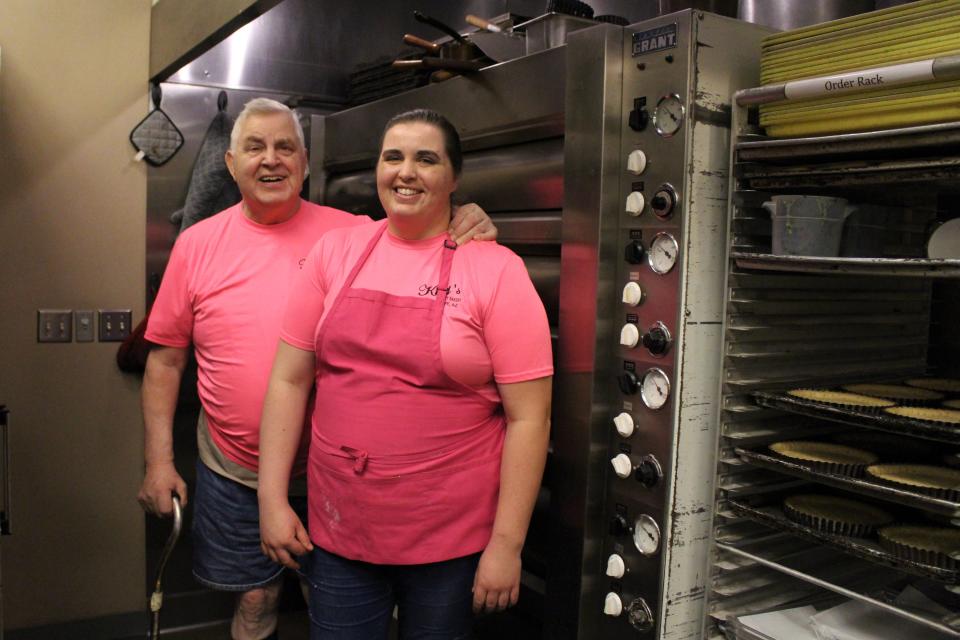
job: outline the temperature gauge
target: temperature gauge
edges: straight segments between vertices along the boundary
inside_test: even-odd
[[[651,368],[644,375],[641,382],[640,389],[641,398],[646,406],[651,409],[659,409],[665,405],[669,397],[670,391],[670,383],[666,374],[660,368]]]
[[[648,556],[655,554],[659,548],[661,536],[659,527],[654,519],[648,515],[645,514],[638,517],[634,523],[633,532],[633,541],[636,547],[641,554]]]
[[[676,264],[678,258],[679,246],[674,237],[668,233],[661,232],[656,235],[651,242],[647,255],[649,265],[654,272],[661,275],[665,274],[672,270]]]
[[[653,122],[657,133],[663,137],[670,137],[677,133],[681,127],[684,119],[685,109],[683,104],[679,96],[675,94],[670,94],[659,99],[653,114]]]

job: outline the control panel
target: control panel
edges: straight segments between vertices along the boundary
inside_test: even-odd
[[[604,600],[595,604],[604,611],[604,638],[654,637],[658,615],[660,566],[662,562],[672,433],[676,327],[680,313],[680,278],[683,262],[684,181],[688,106],[688,25],[676,24],[689,16],[677,16],[666,26],[677,35],[671,48],[634,56],[634,41],[629,27],[624,41],[624,85],[621,133],[621,193],[623,210],[618,226],[623,255],[617,270],[616,290],[619,294],[619,343],[613,346],[618,365],[616,401],[611,404],[606,512],[610,519],[600,572],[606,583]]]

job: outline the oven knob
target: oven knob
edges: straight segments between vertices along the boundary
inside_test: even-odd
[[[662,322],[657,322],[642,338],[642,344],[654,355],[664,355],[668,350],[672,342],[672,338],[669,331]]]
[[[636,325],[632,323],[627,323],[622,328],[620,336],[620,344],[630,348],[636,347],[640,340],[640,332]]]
[[[625,394],[630,395],[636,394],[638,388],[638,379],[634,372],[630,371],[625,371],[617,377],[619,389]]]
[[[633,240],[625,246],[624,253],[624,258],[627,263],[632,264],[642,264],[644,260],[644,248],[639,240]]]
[[[627,535],[631,533],[630,525],[629,525],[625,516],[621,514],[615,514],[612,518],[609,531],[612,536],[620,536]]]
[[[647,164],[647,159],[645,153],[640,150],[634,150],[628,155],[627,166],[627,171],[635,175],[640,175],[645,171]]]
[[[643,299],[643,290],[637,282],[628,282],[624,287],[622,295],[622,302],[631,306],[638,306]]]
[[[617,554],[613,554],[608,557],[606,571],[606,575],[611,578],[620,579],[625,575],[625,564],[623,558]]]
[[[617,476],[623,479],[630,477],[634,469],[632,462],[627,454],[621,453],[611,459],[611,463]]]
[[[626,438],[631,436],[635,429],[635,425],[631,415],[623,411],[613,419],[616,430],[622,437]]]
[[[635,217],[641,215],[645,202],[643,194],[634,190],[627,196],[625,208],[628,214]]]
[[[662,470],[660,465],[654,456],[650,455],[642,458],[639,464],[636,468],[635,479],[648,489],[650,489],[657,485],[662,476]]]
[[[610,592],[605,596],[604,609],[604,614],[614,617],[620,616],[623,611],[623,607],[621,599],[616,593]]]
[[[627,608],[627,616],[629,621],[634,628],[642,632],[648,631],[653,628],[654,619],[652,611],[643,598],[638,597],[632,601]]]
[[[668,184],[664,184],[659,189],[651,200],[651,209],[657,217],[664,219],[670,217],[675,207],[677,198],[674,190],[672,186]]]

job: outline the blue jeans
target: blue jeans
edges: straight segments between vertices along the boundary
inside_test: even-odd
[[[194,577],[205,586],[219,590],[243,592],[268,585],[279,578],[285,569],[265,556],[260,547],[258,493],[253,489],[217,474],[198,459],[196,483],[193,500],[194,513],[192,535],[194,551],[193,564]],[[306,497],[290,496],[291,505],[306,525]]]
[[[460,640],[470,638],[473,618],[471,590],[480,554],[434,563],[418,565],[378,565],[347,559],[315,547],[307,562],[306,576],[310,585],[309,608],[311,623],[311,640],[387,640],[394,606],[398,606],[399,636],[401,640]]]

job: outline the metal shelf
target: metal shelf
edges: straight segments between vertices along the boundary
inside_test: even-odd
[[[932,278],[960,278],[960,259],[890,258],[854,258],[832,257],[789,256],[740,252],[732,252],[731,256],[740,269],[826,274],[863,275]]]
[[[960,631],[946,622],[957,624],[956,618],[952,616],[945,621],[928,618],[916,613],[902,609],[883,601],[862,593],[836,585],[832,583],[768,560],[761,556],[721,543],[715,545],[720,549],[742,557],[800,580],[810,583],[848,598],[866,603],[898,616],[937,630],[950,636],[960,638]]]
[[[779,507],[767,506],[754,506],[729,498],[728,503],[735,512],[755,522],[825,544],[849,554],[871,562],[950,585],[960,584],[960,571],[945,569],[935,566],[900,558],[882,548],[879,544],[868,539],[827,534],[791,521],[785,517]]]
[[[864,479],[817,471],[806,466],[769,453],[738,448],[734,449],[741,459],[752,465],[771,470],[878,499],[953,518],[960,517],[960,503],[950,501],[919,493],[881,484]]]
[[[945,423],[938,423],[832,405],[796,398],[787,394],[758,391],[752,394],[755,401],[760,406],[782,410],[797,414],[818,418],[849,425],[885,431],[893,433],[953,444],[960,444],[960,427],[955,427]]]

